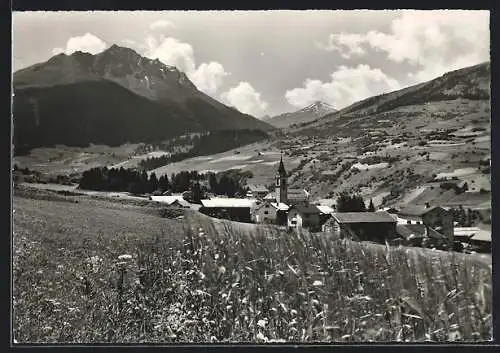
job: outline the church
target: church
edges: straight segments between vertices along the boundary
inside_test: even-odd
[[[310,209],[309,200],[309,194],[306,190],[290,188],[288,186],[288,174],[285,168],[282,156],[281,155],[279,166],[275,176],[275,190],[270,192],[262,198],[257,200],[252,210],[252,221],[259,223],[275,224],[282,225],[295,226],[294,220],[290,220],[288,216],[291,210],[294,215],[300,214],[302,209]]]

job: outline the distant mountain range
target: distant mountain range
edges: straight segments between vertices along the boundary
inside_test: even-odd
[[[309,129],[311,134],[320,132],[327,133],[329,129],[335,130],[339,126],[360,119],[368,119],[382,113],[392,111],[403,106],[417,106],[432,102],[447,101],[458,99],[483,101],[490,99],[491,66],[489,62],[480,64],[449,72],[433,80],[392,92],[367,98],[338,111],[325,115],[318,119],[297,127],[294,131],[302,133]]]
[[[32,148],[60,144],[75,146],[84,146],[90,143],[116,145],[128,142],[156,142],[188,132],[247,129],[269,131],[274,129],[271,125],[223,104],[198,90],[185,74],[174,67],[163,64],[157,59],[153,60],[143,57],[131,49],[114,45],[97,55],[79,52],[69,55],[59,54],[44,62],[16,71],[13,76],[14,96],[13,106],[14,124],[14,145],[23,152]]]
[[[263,120],[272,125],[278,128],[284,128],[289,127],[293,125],[298,125],[311,122],[333,112],[338,111],[330,105],[321,101],[317,101],[312,104],[295,112],[291,112],[282,114],[272,117],[263,118]]]

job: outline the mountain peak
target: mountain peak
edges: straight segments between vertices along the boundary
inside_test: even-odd
[[[308,106],[298,111],[303,112],[317,113],[318,115],[322,115],[336,111],[336,109],[332,106],[327,103],[318,100],[314,102]]]

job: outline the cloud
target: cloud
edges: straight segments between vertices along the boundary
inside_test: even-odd
[[[57,47],[53,49],[52,52],[53,55],[57,55],[65,52],[65,50],[63,48]]]
[[[330,75],[331,80],[328,82],[324,82],[317,80],[308,79],[304,82],[303,86],[286,91],[285,96],[287,102],[296,107],[302,108],[316,101],[322,101],[331,105],[338,109],[341,109],[355,102],[369,97],[375,95],[390,92],[401,88],[398,81],[388,76],[378,68],[372,68],[368,65],[359,65],[356,67],[349,67],[342,65]]]
[[[197,87],[200,90],[208,94],[212,95],[216,93],[218,89],[221,85],[224,78],[225,77],[230,75],[230,73],[226,72],[224,68],[220,63],[216,62],[212,62],[208,63],[202,63],[195,71],[190,73],[189,77]]]
[[[317,42],[316,45],[319,48],[328,51],[337,51],[341,53],[343,57],[348,59],[354,54],[360,55],[365,54],[365,50],[361,46],[365,40],[363,36],[359,34],[351,33],[345,33],[343,32],[339,34],[330,34],[328,40],[327,44]]]
[[[172,22],[168,20],[159,20],[152,23],[149,28],[154,31],[157,30],[163,30],[171,28],[176,28],[176,25]]]
[[[180,70],[188,74],[195,71],[194,49],[190,44],[182,42],[175,38],[170,37],[164,38],[159,42],[153,35],[148,35],[146,40],[148,48],[144,55],[152,59],[158,59],[165,64],[177,67]]]
[[[450,10],[428,11],[407,10],[402,12],[401,16],[392,21],[390,31],[386,33],[375,31],[370,31],[364,34],[350,33],[330,34],[327,44],[316,44],[319,48],[332,51],[339,51],[344,57],[348,58],[354,55],[363,55],[367,54],[363,46],[369,47],[376,51],[384,52],[391,61],[398,63],[405,62],[415,66],[415,71],[408,75],[416,81],[422,81],[430,79],[449,71],[476,64],[490,59],[489,11]]]
[[[86,53],[96,54],[102,52],[107,46],[105,42],[99,38],[90,33],[86,33],[82,36],[71,37],[67,42],[65,48],[54,48],[51,52],[55,55],[63,52],[69,55],[77,51],[88,52]]]
[[[157,58],[166,65],[174,66],[180,70],[186,73],[189,78],[196,86],[200,90],[207,94],[214,96],[222,84],[225,77],[230,75],[220,63],[213,61],[206,63],[202,63],[197,67],[194,55],[194,49],[189,43],[185,43],[173,37],[162,37],[158,38],[151,34],[146,37],[146,49],[144,56],[153,59]]]
[[[246,82],[240,82],[237,86],[233,87],[226,92],[221,95],[222,100],[228,104],[235,107],[243,113],[252,115],[258,117],[262,117],[265,113],[268,106],[268,103],[262,100],[259,93],[252,87],[250,83]]]
[[[124,39],[120,41],[125,45],[130,46],[135,46],[138,44],[134,41],[129,39]]]

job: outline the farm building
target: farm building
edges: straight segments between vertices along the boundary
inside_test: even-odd
[[[453,241],[453,215],[442,207],[438,206],[430,206],[408,205],[400,210],[398,214],[399,218],[406,220],[407,224],[424,224],[427,228],[427,234],[432,229],[442,234],[452,243]]]
[[[214,198],[208,199],[201,200],[202,206],[199,210],[202,213],[212,217],[228,219],[243,222],[251,222],[251,210],[257,200],[253,199],[231,198]]]
[[[250,198],[263,199],[269,192],[269,190],[263,185],[262,185],[251,184],[247,185],[246,190],[247,192],[246,197]]]
[[[263,201],[255,205],[255,206],[252,210],[252,221],[256,223],[278,224],[281,225],[286,224],[287,217],[286,214],[289,208],[286,204],[282,203],[279,204],[274,202],[267,201]]]
[[[287,217],[288,221],[288,227],[293,228],[309,228],[313,231],[320,227],[320,213],[319,209],[315,206],[310,205],[306,206],[301,205],[298,205],[290,207]]]
[[[164,195],[160,196],[150,196],[150,199],[157,202],[164,203],[170,206],[182,207],[183,208],[190,208],[191,204],[184,199],[182,195]]]
[[[388,239],[392,239],[396,237],[396,221],[391,215],[383,211],[378,212],[342,212],[334,213],[331,218],[324,225],[322,230],[325,232],[331,233],[342,238],[352,238],[358,240],[370,240],[379,242],[383,242]]]
[[[454,229],[454,236],[455,240],[464,243],[468,247],[478,252],[487,253],[491,253],[491,231],[481,229],[477,227],[458,227]]]

